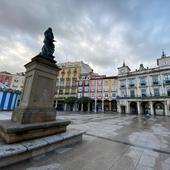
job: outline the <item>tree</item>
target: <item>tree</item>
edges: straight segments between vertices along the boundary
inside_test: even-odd
[[[78,102],[83,106],[80,106],[84,108],[82,109],[87,111],[88,109],[89,111],[88,106],[89,105],[90,107],[91,98],[87,97],[82,97],[78,99]]]
[[[70,105],[71,109],[71,112],[73,110],[73,106],[77,101],[77,97],[71,96],[66,98],[65,98],[64,102],[69,105]]]
[[[78,99],[78,102],[84,105],[87,105],[91,100],[91,98],[87,97],[82,97]]]

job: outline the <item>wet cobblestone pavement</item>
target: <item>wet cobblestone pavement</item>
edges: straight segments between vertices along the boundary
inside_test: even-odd
[[[68,170],[170,170],[170,117],[149,117],[133,115],[107,114],[74,114],[68,113],[66,114],[60,114],[56,117],[70,119],[72,122],[68,129],[78,129],[86,131],[86,135],[84,135],[82,143],[77,145],[59,149],[54,151],[8,167],[2,169],[13,170],[15,169],[20,170]],[[11,114],[4,116],[2,112],[0,119],[7,119]]]

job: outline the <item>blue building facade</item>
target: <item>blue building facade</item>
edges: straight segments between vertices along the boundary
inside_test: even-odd
[[[14,110],[17,106],[20,100],[21,94],[17,92],[16,92],[0,91],[0,111],[7,111]]]

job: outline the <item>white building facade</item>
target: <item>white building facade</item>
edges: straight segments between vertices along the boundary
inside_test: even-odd
[[[168,57],[163,53],[161,57],[162,58],[157,59],[157,67],[153,68],[144,68],[143,64],[141,64],[139,69],[135,71],[131,71],[129,67],[125,65],[125,62],[122,67],[118,68],[118,88],[117,107],[117,111],[120,113],[132,113],[158,115],[165,115],[170,116],[170,57]]]

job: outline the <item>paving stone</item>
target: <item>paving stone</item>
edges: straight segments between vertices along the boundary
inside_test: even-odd
[[[61,170],[62,166],[60,164],[56,163],[48,165],[46,165],[38,167],[34,167],[26,168],[26,170]]]
[[[135,115],[105,114],[74,114],[70,113],[66,114],[57,116],[59,118],[67,118],[73,122],[68,126],[68,130],[79,130],[86,131],[86,135],[83,136],[83,143],[75,147],[70,147],[62,148],[61,151],[62,154],[57,154],[54,152],[42,159],[34,161],[34,165],[25,161],[22,163],[15,165],[14,169],[21,170],[27,168],[33,168],[46,166],[51,165],[56,163],[62,165],[60,169],[65,170],[125,170],[153,170],[169,170],[170,164],[170,117],[152,117],[146,120],[144,117]],[[66,133],[59,137],[44,138],[48,143],[52,143],[63,138],[66,138],[71,135],[71,133],[76,133],[76,131],[69,133]],[[13,170],[11,166],[6,170]],[[152,150],[154,148],[158,151]]]

